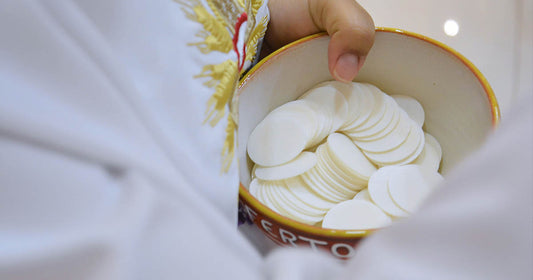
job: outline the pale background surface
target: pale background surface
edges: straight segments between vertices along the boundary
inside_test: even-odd
[[[525,0],[508,0],[504,1],[486,0],[472,0],[468,1],[452,0],[446,1],[406,0],[402,1],[388,0],[359,0],[358,2],[372,15],[376,26],[394,27],[419,33],[435,39],[450,46],[458,51],[474,63],[489,81],[497,97],[503,117],[517,95],[533,91],[533,72],[532,68],[533,60],[533,1]],[[459,33],[453,37],[446,35],[443,26],[447,19],[453,19],[460,25]]]

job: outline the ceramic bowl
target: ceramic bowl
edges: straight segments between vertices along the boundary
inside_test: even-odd
[[[412,96],[422,104],[425,110],[425,130],[437,138],[441,145],[443,153],[440,172],[445,176],[460,161],[480,146],[499,121],[500,115],[495,96],[487,81],[476,67],[459,53],[439,42],[421,35],[401,30],[379,27],[376,31],[375,43],[355,81],[372,83],[388,94],[400,94]],[[333,230],[303,224],[280,215],[269,209],[250,194],[247,189],[250,182],[250,171],[252,164],[246,152],[246,148],[248,137],[257,124],[273,109],[285,103],[296,99],[307,90],[321,82],[333,79],[328,71],[327,52],[329,37],[324,34],[318,34],[300,40],[284,47],[259,62],[241,81],[236,94],[239,101],[238,110],[238,154],[240,173],[240,188],[239,192],[241,209],[262,232],[276,243],[283,246],[307,246],[317,249],[325,249],[338,258],[348,258],[353,255],[356,244],[374,230],[361,231]]]

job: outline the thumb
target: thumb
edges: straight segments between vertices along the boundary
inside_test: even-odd
[[[356,76],[363,64],[368,53],[373,45],[375,29],[373,21],[369,14],[354,0],[337,0],[333,1],[323,0],[309,0],[309,10],[312,20],[319,29],[327,31],[331,38],[328,49],[328,63],[329,71],[336,80],[347,82],[352,80]]]

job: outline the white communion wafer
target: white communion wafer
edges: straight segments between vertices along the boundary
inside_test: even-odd
[[[278,113],[269,114],[264,120],[259,123],[249,136],[247,149],[250,157],[255,163],[264,166],[274,166],[283,164],[293,159],[302,152],[313,138],[315,125],[308,121],[314,118],[313,112],[307,113],[297,110],[292,111],[288,110],[277,110]]]
[[[413,161],[413,165],[414,164],[420,165],[426,168],[429,168],[433,170],[438,171],[440,164],[442,153],[442,151],[439,144],[435,138],[429,134],[425,132],[425,144],[423,149],[420,155]]]
[[[389,180],[389,192],[396,205],[409,213],[413,213],[443,179],[441,175],[437,172],[417,165],[406,165],[402,166],[399,166],[391,172]]]
[[[428,133],[425,133],[425,137],[426,143],[434,148],[440,159],[442,156],[442,149],[440,144],[436,138],[432,135]]]
[[[423,126],[425,119],[425,113],[423,108],[421,104],[414,98],[409,96],[403,95],[392,95],[396,102],[409,116],[412,119],[421,127]]]
[[[326,200],[321,197],[313,191],[307,186],[300,176],[294,178],[288,179],[286,184],[287,188],[296,198],[310,206],[312,206],[318,209],[328,210],[336,204]]]
[[[332,188],[336,191],[340,192],[345,195],[349,197],[353,197],[356,193],[357,191],[345,186],[334,177],[329,174],[323,166],[319,163],[316,167],[317,174],[328,184],[327,186],[328,188]]]
[[[326,210],[321,209],[308,205],[304,203],[298,199],[288,190],[286,184],[288,184],[284,181],[276,187],[272,188],[273,191],[277,193],[277,198],[281,200],[291,208],[305,215],[316,216],[323,216],[326,212]]]
[[[297,100],[288,102],[276,108],[267,115],[266,119],[270,117],[278,117],[293,118],[297,119],[302,127],[303,128],[311,132],[316,131],[319,127],[319,115],[315,112],[318,110],[318,106],[314,103],[303,100]]]
[[[371,89],[361,83],[353,83],[353,87],[351,92],[349,93],[349,97],[345,98],[350,101],[349,102],[350,107],[348,113],[345,124],[342,126],[342,130],[349,130],[357,127],[366,121],[369,117],[374,107],[375,99],[374,95]]]
[[[307,145],[306,148],[312,147],[321,142],[325,137],[332,130],[333,124],[333,119],[331,115],[330,111],[311,99],[299,99],[288,103],[301,103],[306,109],[306,114],[310,111],[312,115],[308,121],[308,123],[312,123],[315,125],[314,128],[309,128],[310,131],[314,132],[312,138]],[[301,98],[306,95],[303,95]]]
[[[352,189],[352,183],[344,178],[339,172],[333,165],[329,160],[327,156],[327,149],[325,145],[320,145],[317,149],[316,153],[318,161],[318,162],[325,172],[337,182],[345,187],[349,189]]]
[[[374,105],[368,118],[362,123],[356,127],[351,128],[347,129],[350,131],[359,132],[365,131],[375,126],[383,117],[385,113],[387,108],[386,99],[387,95],[378,88],[372,85],[368,84],[361,84],[364,86],[369,90],[370,90],[374,97]]]
[[[419,155],[423,148],[424,140],[424,134],[421,128],[415,124],[411,126],[409,134],[404,142],[394,149],[386,152],[381,153],[377,153],[366,151],[364,151],[365,155],[373,162],[379,165],[399,164],[403,163],[409,159],[413,160]]]
[[[375,141],[380,139],[384,137],[393,131],[397,126],[400,121],[401,115],[402,114],[407,114],[403,111],[398,109],[394,109],[392,117],[389,123],[380,131],[376,133],[371,135],[363,136],[359,133],[358,136],[353,135],[346,131],[343,131],[345,134],[355,140],[362,141]]]
[[[369,194],[369,192],[367,188],[366,188],[364,189],[363,189],[356,194],[353,199],[355,200],[360,199],[358,200],[363,200],[374,203],[371,198]]]
[[[267,206],[274,211],[283,216],[302,222],[306,223],[306,218],[298,214],[294,214],[285,207],[273,198],[269,191],[267,187],[263,188],[262,187],[263,197]]]
[[[348,105],[344,95],[333,86],[329,85],[324,85],[322,86],[313,88],[307,93],[303,99],[310,101],[320,106],[320,107],[331,120],[331,126],[328,130],[328,134],[338,129],[345,121],[347,115],[348,109]]]
[[[319,187],[324,191],[331,195],[335,196],[336,197],[341,200],[345,200],[350,198],[350,197],[354,195],[350,193],[347,193],[338,189],[328,182],[326,178],[320,172],[317,166],[309,171],[310,175],[316,177],[317,181],[321,183]]]
[[[260,179],[265,180],[280,180],[290,178],[302,174],[316,165],[317,161],[317,158],[315,154],[311,152],[306,152],[304,151],[294,159],[288,162],[278,166],[268,167],[257,166],[255,172],[255,176]]]
[[[418,146],[414,152],[410,155],[402,160],[397,162],[379,163],[378,164],[379,166],[392,165],[400,165],[411,164],[421,153],[425,145],[425,142],[424,137],[420,142],[418,145]]]
[[[384,94],[384,104],[383,106],[385,109],[379,120],[372,126],[364,130],[356,130],[347,132],[346,134],[356,139],[361,138],[372,136],[377,134],[381,132],[387,128],[399,110],[397,105],[392,98],[385,94]]]
[[[253,179],[250,184],[248,189],[251,195],[258,199],[259,199],[258,194],[260,186],[259,185],[257,181],[258,181],[257,179]]]
[[[317,166],[326,174],[327,178],[333,181],[337,184],[343,189],[349,190],[349,192],[357,191],[364,187],[361,185],[366,185],[366,181],[361,180],[357,179],[353,176],[349,179],[349,175],[345,175],[337,166],[337,165],[330,160],[327,153],[327,149],[326,145],[322,145],[318,147],[316,154],[318,159]],[[344,178],[348,176],[348,179]]]
[[[426,143],[420,154],[412,163],[413,164],[419,165],[425,168],[435,169],[433,162],[435,161],[435,155],[437,155],[433,152],[431,147],[428,147],[427,143]],[[438,171],[438,165],[437,167],[436,171],[437,169]]]
[[[354,143],[345,135],[338,133],[329,134],[327,141],[327,149],[333,159],[334,159],[347,170],[352,174],[366,180],[376,171],[376,167],[368,160]]]
[[[362,230],[380,228],[391,223],[391,218],[385,214],[382,210],[370,202],[362,200],[350,200],[340,203],[327,212],[322,223],[322,227],[326,228],[346,230]]]
[[[351,83],[345,83],[337,81],[327,81],[329,82],[323,83],[334,87],[341,93],[342,93],[346,100],[347,101],[348,109],[346,117],[344,123],[341,128],[350,123],[354,121],[363,113],[362,106],[364,106],[364,102],[362,102],[363,96],[359,91],[361,84],[353,82]]]
[[[396,148],[402,144],[406,140],[413,125],[412,123],[413,121],[409,119],[406,113],[400,110],[398,118],[399,119],[395,127],[386,135],[378,139],[365,139],[355,138],[354,143],[362,150],[367,152],[371,152],[380,153],[392,150]]]
[[[368,192],[371,199],[374,203],[384,211],[392,216],[397,217],[407,217],[409,213],[408,213],[396,205],[393,200],[389,192],[389,186],[390,176],[393,171],[399,167],[397,166],[386,166],[388,167],[383,167],[373,174],[369,181],[368,186]]]
[[[324,162],[324,166],[328,171],[331,176],[337,177],[341,180],[347,182],[345,185],[353,189],[360,189],[367,185],[368,180],[360,177],[361,176],[354,176],[349,170],[345,170],[339,162],[332,159],[330,155],[327,147],[327,143],[324,145],[322,145],[323,148],[320,154],[320,160]]]
[[[281,215],[284,215],[285,213],[272,203],[270,199],[267,195],[265,191],[265,189],[261,183],[259,183],[260,179],[254,179],[256,185],[257,183],[257,194],[256,198],[263,204],[265,205],[273,211]]]
[[[346,199],[342,196],[340,196],[330,192],[324,187],[326,183],[322,179],[318,178],[316,174],[310,171],[314,169],[312,169],[301,175],[302,179],[305,183],[311,190],[322,198],[330,202],[337,203]]]
[[[282,186],[274,184],[271,182],[263,185],[263,189],[270,202],[274,207],[278,209],[281,214],[288,217],[300,222],[308,224],[314,224],[322,220],[322,216],[316,215],[309,215],[300,211],[294,207],[285,200],[280,195],[276,190],[279,188],[282,188]]]
[[[421,153],[422,152],[425,145],[425,136],[423,136],[423,137],[418,145],[418,146],[412,154],[405,158],[400,161],[396,162],[376,163],[379,165],[377,166],[394,165],[400,165],[411,164]]]

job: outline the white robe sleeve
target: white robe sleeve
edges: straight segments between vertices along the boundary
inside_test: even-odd
[[[163,0],[153,1],[122,0],[114,1],[0,1],[0,279],[208,279],[216,277],[226,279],[258,279],[261,266],[261,256],[236,230],[238,177],[235,161],[227,173],[221,172],[221,154],[226,138],[226,117],[213,127],[204,123],[207,104],[216,89],[205,84],[211,77],[197,77],[206,66],[227,61],[236,63],[237,57],[231,46],[227,52],[214,51],[204,53],[195,44],[205,39],[204,25],[189,18],[182,1]],[[238,72],[227,72],[230,86],[238,79]],[[186,1],[198,4],[202,1]]]

